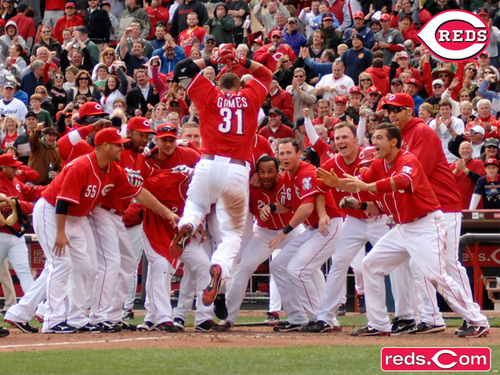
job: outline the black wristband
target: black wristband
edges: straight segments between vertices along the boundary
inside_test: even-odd
[[[249,69],[252,63],[252,60],[248,59],[245,59],[245,63],[243,65],[244,68]]]
[[[210,59],[210,56],[208,56],[204,58],[205,65],[208,66],[213,66],[213,65]]]
[[[366,202],[361,202],[360,209],[364,211],[366,211],[368,206],[368,203]]]
[[[271,212],[275,212],[277,209],[276,205],[272,203],[270,205],[269,203],[270,210]]]
[[[286,234],[290,233],[294,228],[289,225],[288,225],[283,229],[283,233]]]

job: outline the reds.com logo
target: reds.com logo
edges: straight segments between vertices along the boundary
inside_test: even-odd
[[[471,12],[460,10],[451,10],[442,12],[430,19],[420,31],[417,36],[434,56],[442,60],[449,61],[463,61],[475,58],[487,47],[490,37],[490,33],[489,28],[481,18]]]

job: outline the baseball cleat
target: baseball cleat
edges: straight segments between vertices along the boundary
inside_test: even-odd
[[[122,330],[122,326],[121,325],[116,323],[112,323],[108,321],[106,321],[104,322],[98,323],[97,325],[101,330],[102,333],[114,333],[119,332]]]
[[[461,326],[457,329],[455,331],[455,335],[456,335],[461,331],[463,331],[467,329],[468,325],[466,320],[463,320],[463,322]]]
[[[47,334],[53,333],[58,334],[68,334],[77,332],[77,330],[74,326],[69,326],[66,322],[62,322],[60,323],[47,329],[46,330],[42,329],[42,333]]]
[[[123,310],[122,315],[122,321],[129,320],[133,319],[135,315],[132,309],[127,309],[129,310]]]
[[[356,330],[351,331],[350,334],[352,336],[380,336],[390,336],[391,332],[382,331],[375,329],[368,325],[364,327]]]
[[[268,323],[271,325],[275,325],[279,324],[279,313],[277,312],[268,312],[267,315],[267,319],[263,322]]]
[[[3,320],[8,323],[13,327],[17,328],[23,332],[26,333],[38,333],[38,328],[31,327],[29,323],[28,322],[24,323],[7,320]]]
[[[6,328],[2,326],[0,326],[0,338],[8,336],[10,333],[10,331]]]
[[[336,313],[337,316],[345,316],[347,311],[346,304],[341,304],[338,309]]]
[[[434,325],[427,323],[421,322],[412,330],[409,331],[410,334],[423,334],[438,333],[443,332],[447,329],[445,325]]]
[[[228,316],[228,311],[226,305],[226,303],[225,294],[218,294],[215,299],[214,302],[214,311],[215,315],[218,319],[223,320],[227,318]]]
[[[164,322],[157,325],[156,327],[158,331],[162,332],[175,333],[179,331],[177,327],[175,326],[174,326],[173,322],[167,321],[169,322]]]
[[[212,331],[215,324],[215,322],[211,320],[207,320],[195,326],[195,331],[198,332],[208,332]]]
[[[185,331],[185,321],[183,319],[179,318],[174,318],[174,323],[173,321],[174,326],[178,328],[179,331]]]
[[[133,324],[127,323],[123,321],[116,324],[120,326],[121,326],[121,330],[131,331],[135,331],[137,330],[137,326]]]
[[[490,327],[488,326],[469,326],[464,330],[460,331],[457,335],[459,337],[472,337],[470,338],[486,337],[490,332]]]
[[[97,333],[101,332],[101,327],[97,325],[92,325],[91,323],[87,323],[86,325],[82,327],[77,329],[77,333]]]
[[[210,282],[206,289],[203,290],[202,301],[205,306],[208,306],[213,303],[218,293],[222,281],[221,276],[221,266],[217,264],[213,264],[210,268],[209,272],[211,277]]]
[[[304,327],[302,329],[303,332],[327,332],[340,331],[342,330],[342,326],[338,327],[340,326],[335,327],[327,323],[322,320],[318,320],[317,322],[313,322],[313,321],[310,322]]]
[[[293,324],[288,322],[284,322],[274,326],[273,329],[274,332],[284,332],[301,331],[305,324]]]
[[[212,328],[213,331],[221,332],[225,332],[230,331],[233,327],[233,323],[230,322],[226,320],[222,320],[212,326]]]
[[[138,331],[158,331],[157,326],[153,323],[149,321],[145,321],[144,323],[138,325],[137,328]]]
[[[190,224],[184,224],[179,230],[172,241],[170,247],[170,255],[174,258],[179,258],[182,254],[186,246],[188,245],[193,234],[193,226]]]
[[[393,335],[398,335],[406,332],[410,332],[415,330],[416,329],[416,325],[415,320],[411,319],[401,319],[397,317],[395,317],[392,322],[391,333]]]

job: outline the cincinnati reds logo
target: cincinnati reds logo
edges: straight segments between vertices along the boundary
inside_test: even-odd
[[[102,196],[106,196],[109,192],[115,185],[113,184],[109,184],[105,185],[101,192]]]
[[[284,53],[282,52],[275,52],[273,56],[271,57],[274,59],[277,61],[278,61],[280,57],[284,56]]]
[[[473,13],[461,10],[448,10],[440,13],[432,18],[419,32],[417,36],[435,57],[448,61],[463,61],[471,59],[477,56],[487,47],[490,37],[490,33],[489,28],[482,19]]]
[[[96,104],[95,107],[96,110],[102,110],[102,108],[100,104]]]
[[[389,97],[389,101],[394,100],[396,98],[394,94],[391,94]]]
[[[147,120],[146,119],[143,123],[144,126],[149,127],[150,127],[150,122]]]

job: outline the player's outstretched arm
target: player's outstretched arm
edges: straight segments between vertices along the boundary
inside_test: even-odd
[[[155,213],[159,215],[168,220],[172,228],[175,228],[177,223],[180,219],[179,217],[157,200],[157,198],[152,195],[148,190],[142,189],[140,193],[135,197],[137,201],[153,211]]]

